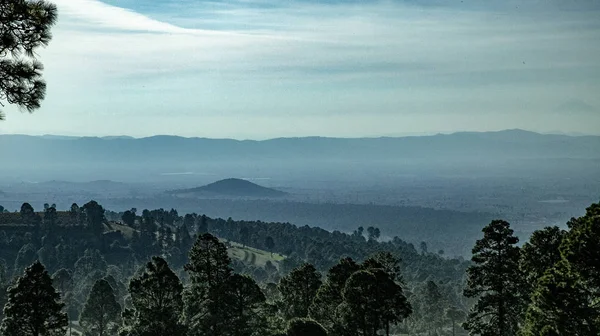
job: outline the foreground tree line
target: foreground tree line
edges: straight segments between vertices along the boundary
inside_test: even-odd
[[[0,283],[7,283],[1,335],[62,335],[75,320],[87,335],[185,335],[316,335],[365,336],[400,334],[425,335],[454,335],[466,330],[475,335],[598,335],[600,320],[600,203],[589,206],[585,216],[569,221],[567,230],[551,227],[536,231],[522,247],[518,247],[518,239],[505,221],[493,221],[483,229],[483,236],[474,247],[472,260],[465,269],[466,280],[459,289],[462,299],[455,297],[457,280],[440,280],[456,273],[447,266],[463,264],[428,253],[423,245],[420,254],[397,238],[388,243],[378,242],[374,235],[362,236],[359,230],[349,235],[305,227],[297,228],[289,224],[216,220],[194,214],[180,216],[173,210],[144,211],[137,217],[135,209],[120,214],[107,212],[97,203],[91,202],[81,207],[73,206],[68,213],[61,213],[47,204],[42,217],[26,203],[19,213],[4,214],[10,218],[19,217],[28,237],[16,255],[13,280],[8,282],[4,272],[0,272]],[[288,253],[288,257],[276,267],[269,261],[263,268],[231,259],[223,237],[232,238],[245,245]],[[119,231],[106,230],[117,226],[106,218],[121,218],[120,222],[133,230],[131,238],[125,239]],[[4,239],[3,254],[19,244],[17,233]],[[372,252],[370,257],[363,258],[344,255],[345,250],[356,253]],[[422,271],[413,271],[422,265],[430,276],[419,282]],[[57,232],[78,232],[76,228],[83,228],[77,235],[57,237]],[[323,269],[338,252],[343,256],[327,269]],[[151,259],[139,268],[136,259]],[[85,253],[78,258],[76,252],[85,247]],[[199,233],[192,238],[187,227]],[[316,266],[306,260],[317,260]],[[180,251],[189,251],[183,258]]]
[[[411,314],[411,307],[404,295],[398,270],[399,261],[388,254],[379,254],[359,264],[350,258],[343,259],[329,271],[322,282],[320,273],[311,264],[302,264],[283,277],[276,288],[269,288],[270,301],[252,277],[233,272],[225,244],[208,232],[197,238],[189,253],[189,262],[184,266],[190,281],[185,287],[163,258],[155,256],[129,283],[127,300],[123,306],[118,302],[114,289],[106,279],[98,279],[92,287],[79,317],[79,322],[86,335],[237,335],[328,335],[377,335],[383,332],[389,335],[391,327],[400,323]],[[65,335],[69,324],[60,293],[53,285],[53,280],[58,287],[63,280],[57,275],[53,279],[39,261],[28,267],[9,289],[0,331],[5,336],[30,335]]]

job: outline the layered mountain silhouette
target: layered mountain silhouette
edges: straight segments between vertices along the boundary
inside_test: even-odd
[[[267,198],[287,196],[287,193],[258,185],[247,180],[235,178],[228,178],[200,187],[167,191],[167,193],[179,195],[210,196],[244,197]]]

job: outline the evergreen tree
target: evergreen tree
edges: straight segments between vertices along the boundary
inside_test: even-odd
[[[295,318],[293,317],[303,318],[308,316],[309,308],[321,285],[320,275],[313,265],[305,263],[290,272],[287,276],[281,278],[279,285],[279,290],[282,296],[283,301],[285,305],[285,314],[287,318]]]
[[[74,266],[73,279],[75,283],[79,283],[88,276],[95,271],[98,271],[102,273],[106,272],[108,266],[104,258],[98,250],[92,249],[87,249],[82,257],[78,259]]]
[[[336,314],[337,307],[343,302],[342,292],[347,281],[350,276],[362,268],[349,257],[341,259],[338,264],[329,269],[325,281],[318,291],[309,309],[310,317],[315,319],[331,333],[336,329],[341,328],[341,322]]]
[[[0,334],[4,336],[64,336],[68,325],[67,316],[63,311],[64,304],[60,300],[60,294],[56,292],[52,285],[52,280],[41,263],[36,262],[25,270],[24,274],[16,280],[16,284],[8,289],[8,300],[4,308],[4,318],[0,327]]]
[[[428,330],[430,336],[432,328],[435,333],[436,330],[441,324],[443,317],[443,309],[442,302],[443,298],[440,292],[439,288],[436,283],[430,280],[431,281],[427,281],[421,293],[424,306],[424,316],[422,316],[427,322]]]
[[[223,308],[223,312],[220,315],[224,317],[221,321],[225,324],[219,329],[223,329],[223,334],[233,336],[241,336],[262,335],[261,331],[265,329],[265,322],[259,311],[260,306],[266,301],[265,297],[261,290],[253,279],[247,276],[235,274],[228,278],[223,287],[218,290],[223,291],[223,295],[219,295],[225,304],[211,300],[211,304],[217,304],[212,310],[216,311]]]
[[[390,275],[381,269],[356,271],[347,281],[343,293],[344,302],[339,306],[338,311],[344,322],[344,328],[362,336],[370,336],[377,335],[382,329],[386,335],[390,335],[390,327],[401,322],[412,313],[412,309],[403,293],[402,288],[394,282]]]
[[[265,246],[267,249],[271,254],[272,257],[273,251],[274,246],[275,248],[275,243],[273,238],[271,236],[267,236],[265,239]]]
[[[537,283],[538,279],[540,279],[548,269],[552,267],[561,260],[560,250],[559,249],[566,232],[555,226],[553,227],[547,227],[542,230],[534,231],[529,240],[522,246],[521,250],[520,267],[525,277],[524,285],[527,286],[526,297],[529,298]]]
[[[178,277],[169,267],[166,261],[159,257],[153,257],[151,262],[147,264],[144,272],[130,281],[129,288],[132,308],[124,313],[125,320],[129,322],[121,334],[131,336],[160,336],[164,335],[179,336],[186,336],[186,327],[179,322],[183,307],[182,291],[183,287]]]
[[[22,246],[19,251],[15,260],[14,268],[13,270],[13,274],[20,274],[25,268],[36,260],[37,254],[35,247],[31,242]]]
[[[86,335],[95,336],[101,336],[110,335],[115,328],[121,312],[121,307],[116,300],[113,289],[109,283],[103,279],[99,279],[93,286],[81,313],[79,321],[84,330]]]
[[[600,204],[592,204],[587,210],[585,216],[572,220],[568,223],[570,230],[564,237],[560,248],[561,260],[541,277],[531,298],[531,302],[527,311],[524,335],[537,335],[543,333],[557,335],[598,335],[600,331],[600,307],[598,298],[600,297]]]
[[[467,287],[464,291],[464,296],[479,299],[471,310],[463,327],[473,334],[484,336],[511,336],[516,334],[526,300],[522,292],[522,276],[518,266],[519,258],[518,238],[513,235],[513,231],[507,222],[500,220],[495,220],[483,229],[484,237],[477,241],[473,250],[472,264],[467,271],[468,279]]]
[[[223,335],[223,310],[221,306],[225,304],[224,297],[225,293],[222,288],[232,274],[231,261],[228,255],[226,246],[210,234],[206,233],[197,238],[189,254],[189,262],[184,267],[190,277],[190,286],[185,293],[185,318],[189,325],[191,335],[207,335],[212,336]]]
[[[81,209],[85,212],[86,222],[87,226],[96,237],[100,238],[104,230],[105,212],[104,208],[95,201],[92,200],[84,205]]]
[[[554,335],[598,335],[600,331],[599,307],[594,307],[597,303],[598,297],[591,296],[589,291],[585,289],[584,283],[569,267],[568,263],[561,261],[554,267],[546,272],[539,282],[531,298],[531,302],[527,311],[525,323],[520,335],[533,336],[554,333]]]

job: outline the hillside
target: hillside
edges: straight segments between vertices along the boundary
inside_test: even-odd
[[[195,188],[167,191],[167,193],[177,195],[211,196],[242,197],[254,197],[261,198],[280,197],[286,195],[287,193],[273,189],[264,187],[243,179],[232,178],[228,178],[203,186]]]

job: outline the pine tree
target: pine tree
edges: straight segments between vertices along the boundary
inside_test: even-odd
[[[223,309],[219,306],[224,304],[224,292],[222,288],[232,274],[231,261],[228,255],[226,246],[215,237],[207,233],[199,236],[189,253],[189,262],[184,267],[190,277],[190,286],[185,293],[185,319],[189,326],[191,335],[207,335],[212,336],[223,335]]]
[[[440,324],[443,317],[443,309],[442,302],[443,298],[440,292],[439,288],[436,283],[430,280],[431,281],[427,281],[424,287],[421,292],[423,301],[425,308],[423,317],[427,322],[429,334],[430,336],[432,328],[435,331]]]
[[[516,334],[523,311],[525,299],[522,292],[522,276],[518,266],[519,258],[518,238],[514,236],[509,224],[501,220],[495,220],[483,229],[484,237],[476,242],[473,252],[472,260],[474,265],[467,270],[468,280],[467,287],[464,291],[464,296],[479,299],[470,312],[467,321],[463,324],[464,328],[473,334],[478,334],[482,336],[511,336]]]
[[[120,334],[135,336],[160,336],[164,335],[179,336],[185,336],[187,331],[185,326],[179,322],[183,307],[183,301],[182,296],[183,286],[177,276],[169,267],[166,261],[159,257],[153,257],[151,262],[147,264],[144,272],[139,276],[132,279],[129,285],[129,292],[131,297],[132,309],[125,312],[124,317],[129,323]]]
[[[293,317],[303,318],[308,316],[309,308],[321,285],[320,275],[313,265],[305,263],[290,272],[287,276],[281,278],[279,285],[279,290],[282,296],[283,301],[285,305],[285,314],[287,318],[295,318]]]
[[[331,332],[340,327],[341,323],[336,314],[337,307],[343,302],[342,292],[347,281],[350,276],[361,269],[361,266],[348,257],[341,259],[339,263],[329,269],[325,281],[318,291],[309,309],[310,317],[315,319],[324,327]]]
[[[223,287],[219,289],[224,295],[218,295],[222,298],[223,302],[217,302],[212,299],[211,304],[216,304],[214,311],[221,309],[223,310],[220,315],[224,317],[222,321],[224,324],[221,328],[226,335],[235,336],[241,336],[262,335],[261,331],[264,330],[266,322],[261,315],[259,309],[266,299],[261,290],[253,279],[247,276],[235,274],[228,278]]]
[[[56,292],[52,285],[52,280],[41,263],[36,262],[25,270],[24,274],[16,280],[16,284],[8,289],[8,301],[4,308],[4,318],[0,327],[0,334],[4,336],[65,336],[68,324],[67,315],[63,311],[64,304],[60,300],[60,294]]]
[[[86,335],[95,336],[102,336],[109,335],[111,331],[115,329],[118,320],[121,312],[121,307],[116,300],[113,289],[109,283],[103,279],[97,280],[92,288],[79,318],[79,322],[85,331]]]

